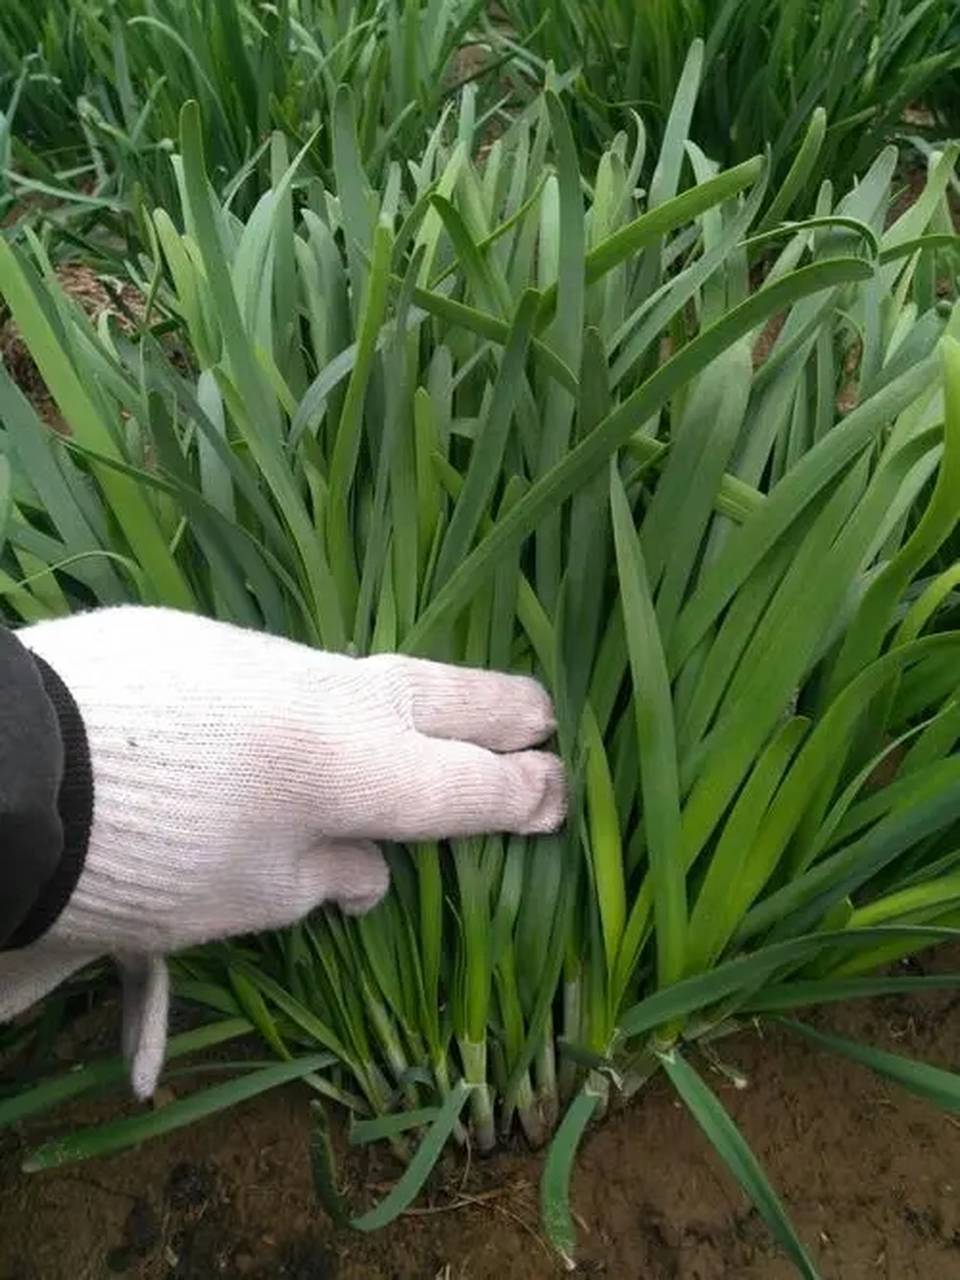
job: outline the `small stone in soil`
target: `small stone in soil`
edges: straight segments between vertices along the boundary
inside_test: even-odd
[[[159,1085],[155,1091],[151,1099],[151,1104],[154,1110],[159,1110],[170,1105],[176,1100],[177,1096],[175,1092],[171,1087],[164,1085]]]
[[[213,1196],[217,1183],[217,1175],[211,1168],[182,1161],[171,1173],[167,1183],[167,1195],[170,1206],[177,1211],[197,1210],[203,1208]]]
[[[271,1276],[281,1276],[288,1280],[335,1280],[336,1270],[334,1261],[329,1251],[320,1239],[310,1234],[286,1245],[281,1252],[278,1270],[271,1270]]]
[[[121,1244],[110,1252],[107,1257],[107,1266],[111,1272],[121,1274],[131,1269],[135,1262],[146,1257],[154,1247],[159,1237],[159,1231],[155,1215],[147,1202],[137,1198],[125,1222]]]
[[[214,1277],[228,1274],[229,1257],[233,1247],[231,1242],[234,1237],[234,1223],[222,1222],[213,1217],[207,1217],[175,1234],[170,1241],[174,1256],[174,1264],[164,1280],[210,1280]]]

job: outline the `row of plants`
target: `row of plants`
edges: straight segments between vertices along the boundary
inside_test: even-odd
[[[269,180],[268,134],[276,128],[296,145],[313,139],[306,163],[330,182],[333,132],[328,126],[338,85],[349,84],[361,105],[357,136],[367,171],[379,185],[390,158],[416,156],[444,105],[468,82],[481,88],[481,118],[498,126],[537,95],[550,68],[560,76],[579,154],[591,168],[636,113],[652,139],[645,182],[664,139],[668,111],[693,40],[706,42],[692,134],[710,157],[727,168],[771,149],[771,192],[799,193],[790,181],[795,163],[816,187],[826,178],[844,193],[893,135],[944,138],[960,124],[960,30],[956,5],[937,0],[868,0],[856,5],[748,0],[661,0],[639,6],[631,0],[506,0],[492,7],[481,0],[195,0],[47,0],[41,5],[11,0],[0,14],[0,148],[10,147],[6,190],[0,185],[0,212],[26,193],[57,198],[78,220],[115,219],[139,189],[154,203],[173,208],[177,197],[169,158],[177,143],[180,106],[189,99],[199,102],[210,177],[221,194],[231,191],[235,210],[246,217]]]
[[[773,189],[778,190],[786,176],[815,107],[824,111],[826,139],[817,163],[805,172],[816,188],[827,177],[841,193],[864,171],[890,137],[910,131],[952,134],[957,129],[958,6],[935,0],[868,0],[858,5],[809,5],[797,0],[721,0],[659,0],[642,6],[618,0],[569,0],[543,5],[537,0],[503,0],[502,8],[516,30],[529,37],[522,42],[534,66],[574,67],[579,74],[574,115],[580,145],[590,152],[608,143],[618,129],[624,108],[638,109],[659,138],[692,40],[706,41],[702,84],[693,121],[693,136],[712,158],[728,166],[771,148]],[[925,106],[925,118],[904,122],[905,110]]]
[[[954,981],[904,976],[895,962],[958,935],[960,898],[956,522],[960,516],[960,336],[956,311],[957,245],[948,203],[959,148],[933,150],[920,196],[899,213],[898,149],[874,142],[854,181],[833,177],[828,110],[804,99],[790,165],[764,144],[736,163],[695,131],[717,48],[694,40],[659,123],[611,106],[595,133],[597,91],[550,46],[542,76],[529,51],[564,34],[573,5],[536,21],[507,5],[494,24],[524,93],[494,133],[483,82],[435,99],[377,150],[371,102],[337,66],[307,132],[268,112],[248,128],[261,154],[209,152],[214,110],[198,91],[172,80],[155,177],[128,184],[118,157],[104,161],[119,221],[20,223],[0,243],[0,293],[68,429],[53,433],[6,371],[0,371],[0,599],[13,622],[129,599],[192,609],[335,649],[399,651],[537,673],[554,693],[574,794],[563,835],[389,850],[394,885],[382,907],[359,920],[324,911],[293,929],[176,957],[178,995],[207,1012],[207,1024],[172,1041],[172,1072],[186,1055],[256,1032],[278,1061],[238,1063],[225,1082],[31,1151],[30,1170],[131,1145],[294,1078],[316,1093],[316,1182],[331,1215],[370,1231],[404,1212],[449,1141],[491,1150],[516,1132],[544,1151],[543,1225],[564,1259],[575,1255],[568,1182],[579,1140],[614,1101],[664,1072],[803,1275],[817,1276],[815,1261],[708,1079],[725,1072],[724,1037],[760,1017],[847,1055],[943,1106],[959,1104],[955,1075],[829,1035],[795,1016],[800,1008]],[[393,1192],[357,1215],[340,1201],[326,1131],[328,1103],[347,1113],[353,1142],[389,1142],[406,1166]],[[56,264],[75,246],[138,289],[143,316],[92,320],[59,283]],[[108,1061],[14,1091],[0,1103],[2,1126],[122,1077]],[[62,136],[53,118],[10,140],[46,152]],[[462,39],[464,14],[442,5],[437,39]],[[243,7],[197,4],[195,14],[248,23]],[[364,8],[338,5],[339,31],[363,29]],[[273,15],[316,34],[325,5],[309,28],[291,4]],[[384,44],[391,85],[403,60]],[[197,60],[217,52],[197,31]],[[380,5],[400,23],[412,7]],[[81,35],[78,58],[99,47]]]
[[[234,0],[48,0],[42,7],[16,2],[0,12],[0,144],[7,143],[6,183],[0,186],[0,209],[15,213],[24,198],[56,201],[59,219],[84,236],[93,227],[128,236],[124,216],[140,192],[152,203],[174,208],[178,194],[170,159],[177,146],[180,107],[188,100],[199,103],[211,179],[241,216],[247,216],[270,181],[269,134],[276,128],[296,146],[311,138],[307,165],[329,178],[331,161],[329,120],[338,86],[351,85],[362,107],[357,131],[365,164],[378,181],[391,157],[417,155],[443,107],[465,81],[489,81],[498,61],[491,55],[471,71],[459,54],[480,36],[475,26],[484,9],[483,0],[288,0],[276,5]],[[487,94],[484,110],[494,115],[498,103]]]

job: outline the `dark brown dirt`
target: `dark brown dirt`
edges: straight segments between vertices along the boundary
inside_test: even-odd
[[[540,1158],[513,1154],[468,1164],[451,1155],[415,1209],[383,1234],[370,1237],[334,1230],[313,1195],[310,1170],[308,1091],[294,1086],[136,1150],[49,1174],[22,1175],[19,1157],[43,1135],[115,1114],[123,1099],[97,1101],[0,1137],[0,1280],[95,1280],[116,1275],[138,1280],[377,1280],[544,1280],[564,1273],[539,1232],[537,1205]],[[771,1028],[747,1030],[721,1045],[724,1061],[744,1074],[748,1087],[739,1090],[701,1061],[701,1065],[774,1181],[826,1280],[960,1280],[960,1123],[862,1070]],[[579,1157],[572,1196],[581,1241],[577,1273],[640,1280],[784,1280],[796,1274],[664,1080],[590,1134]],[[825,1011],[811,1021],[943,1067],[960,1067],[960,996],[948,991],[918,999],[886,999]],[[384,1195],[397,1171],[384,1153],[367,1151],[342,1161],[341,1188],[357,1210]],[[945,952],[931,963],[939,970],[960,968],[960,953]]]

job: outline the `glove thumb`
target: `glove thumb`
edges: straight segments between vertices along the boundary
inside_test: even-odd
[[[166,1058],[169,1006],[169,974],[165,958],[159,955],[121,955],[116,958],[121,977],[123,997],[123,1020],[122,1041],[124,1057],[127,1063],[134,1095],[141,1100],[149,1099],[155,1091]]]
[[[319,902],[333,901],[346,915],[357,916],[371,912],[381,901],[389,888],[390,876],[388,865],[376,843],[369,841],[329,841],[302,861],[299,871],[300,915],[305,915]]]

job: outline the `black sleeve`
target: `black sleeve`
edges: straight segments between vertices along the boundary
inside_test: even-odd
[[[30,653],[13,632],[0,625],[0,951],[26,946],[45,933],[66,905],[82,870],[92,817],[92,779],[83,721],[71,695],[55,672],[38,657]]]

